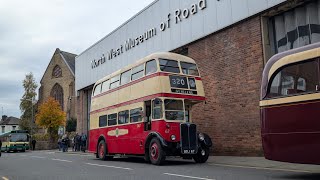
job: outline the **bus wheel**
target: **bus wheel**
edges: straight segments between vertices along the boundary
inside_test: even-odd
[[[157,138],[153,138],[150,143],[149,148],[149,157],[152,164],[157,165],[161,165],[165,160],[166,156],[164,151],[158,139]]]
[[[106,144],[104,140],[101,140],[98,145],[97,154],[99,159],[104,160],[106,160]]]
[[[101,140],[98,145],[97,156],[99,159],[104,160],[109,160],[113,159],[113,156],[107,156],[107,148],[106,144],[104,140]]]
[[[208,160],[209,156],[209,149],[204,147],[205,148],[199,148],[198,153],[193,156],[194,161],[197,163],[204,163]]]

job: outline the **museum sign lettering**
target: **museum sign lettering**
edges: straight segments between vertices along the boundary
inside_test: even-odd
[[[173,12],[173,14],[169,13],[166,20],[160,23],[159,28],[155,27],[151,28],[137,37],[130,38],[124,42],[124,44],[119,46],[119,47],[109,50],[98,59],[95,59],[91,61],[91,65],[92,69],[93,69],[103,64],[108,60],[111,60],[130,50],[151,39],[156,36],[159,32],[163,32],[170,28],[171,26],[172,17],[175,24],[177,24],[185,20],[203,10],[207,8],[207,4],[206,0],[199,0],[196,4],[191,4],[191,6],[184,9],[178,9]]]

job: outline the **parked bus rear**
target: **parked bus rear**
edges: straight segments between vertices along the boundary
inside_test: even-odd
[[[320,152],[320,111],[319,74],[320,64],[319,60],[320,54],[320,43],[317,43],[276,55],[269,60],[264,69],[262,82],[260,108],[261,106],[261,133],[264,152],[266,159],[295,163],[316,164],[320,164],[320,157],[318,153]]]

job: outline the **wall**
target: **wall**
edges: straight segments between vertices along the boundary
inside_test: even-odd
[[[64,111],[67,112],[70,110],[70,117],[76,117],[75,106],[76,101],[75,98],[71,98],[71,101],[69,101],[69,96],[74,94],[74,85],[72,89],[68,86],[71,84],[74,84],[75,78],[62,58],[59,49],[57,49],[48,65],[48,66],[45,72],[41,81],[41,90],[38,92],[41,93],[39,101],[40,104],[47,100],[51,95],[51,91],[54,85],[57,83],[63,88],[63,93]],[[52,72],[54,68],[58,64],[62,70],[62,77],[57,78],[53,78],[52,76]]]
[[[0,133],[1,133],[11,132],[13,130],[13,126],[16,126],[15,130],[19,130],[19,125],[2,125],[0,127]],[[5,131],[3,132],[2,131],[2,127],[4,126],[5,128],[4,127]]]
[[[286,1],[284,0],[217,0],[201,0],[202,2],[206,2],[206,7],[201,11],[198,4],[200,0],[159,0],[150,5],[126,22],[121,26],[76,57],[76,89],[77,91],[95,83],[98,80],[109,74],[150,54],[155,52],[170,51],[177,48],[220,30],[235,23],[252,16],[281,3]],[[129,50],[125,50],[124,44],[129,39],[135,39],[149,30],[154,28],[157,34],[139,44]],[[181,21],[176,21],[175,15],[177,10],[184,11],[185,9],[190,11],[188,18],[181,18]],[[121,53],[109,60],[108,56],[111,50],[116,51],[118,48]],[[192,5],[197,4],[197,13],[193,15],[191,13]],[[170,25],[163,31],[159,30],[162,22]],[[95,61],[101,64],[93,69],[91,61]]]
[[[206,132],[213,138],[215,154],[224,155],[260,155],[262,151],[261,147],[260,132],[259,99],[259,93],[261,76],[263,68],[262,36],[260,28],[260,17],[255,17],[198,41],[187,46],[189,49],[189,56],[197,62],[203,80],[207,101],[196,106],[192,112],[194,121],[198,126],[200,131]]]

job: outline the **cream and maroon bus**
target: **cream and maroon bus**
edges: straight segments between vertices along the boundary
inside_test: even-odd
[[[314,44],[292,50],[282,53],[276,55],[269,60],[264,69],[262,81],[260,106],[261,108],[261,132],[264,152],[266,159],[295,163],[316,164],[320,164],[320,157],[318,153],[320,152],[320,81],[320,43]]]
[[[195,61],[190,58],[180,55],[172,53],[155,53],[144,58],[96,82],[92,95],[90,118],[89,147],[89,151],[96,154],[96,157],[104,160],[111,158],[115,155],[138,155],[144,157],[146,161],[151,161],[152,164],[158,165],[165,161],[166,156],[180,156],[184,158],[192,158],[199,163],[203,163],[207,161],[209,154],[209,149],[212,145],[211,139],[207,134],[198,132],[196,126],[192,121],[192,115],[191,110],[193,105],[205,102],[205,95],[201,78]]]

